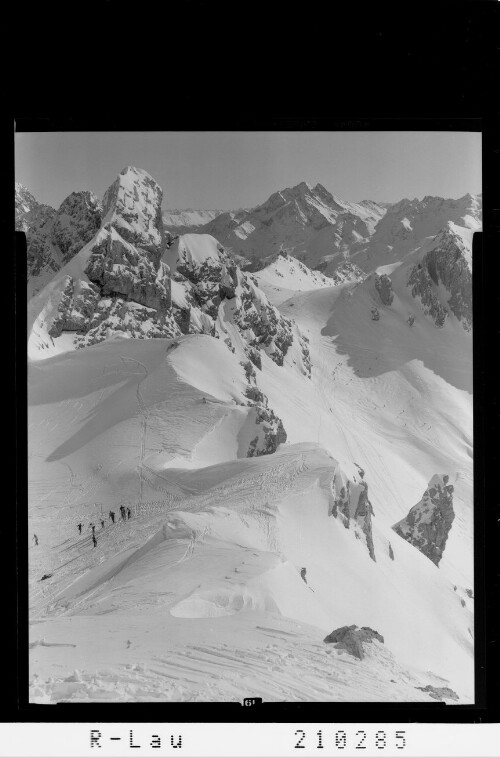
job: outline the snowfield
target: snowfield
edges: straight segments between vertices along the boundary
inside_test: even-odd
[[[244,404],[244,372],[237,359],[222,342],[205,335],[146,341],[117,339],[30,365],[30,532],[37,532],[41,545],[30,550],[32,649],[30,659],[32,701],[164,700],[203,701],[257,695],[273,701],[424,700],[430,696],[414,687],[446,679],[464,702],[473,700],[473,601],[464,592],[472,583],[470,394],[442,376],[441,351],[431,339],[425,353],[427,322],[411,333],[423,352],[412,361],[415,345],[396,336],[399,316],[379,338],[393,350],[377,345],[376,324],[367,319],[367,288],[345,286],[300,293],[283,305],[310,334],[315,369],[312,381],[265,358],[257,380],[284,422],[290,440],[276,454],[252,459],[240,456],[251,410]],[[419,498],[435,471],[449,472],[456,489],[456,521],[440,569],[390,529]],[[347,529],[331,515],[331,479],[340,464],[352,477],[353,461],[363,466],[374,511],[375,564],[355,529]],[[354,624],[376,628],[386,643],[374,642],[361,662],[321,641],[335,627]],[[450,350],[462,357],[457,376],[466,376],[467,353],[457,328]],[[132,520],[111,524],[107,512],[125,502],[132,506]],[[353,350],[350,356],[334,337],[340,329]],[[98,548],[92,547],[88,522],[97,523]],[[300,568],[307,567],[307,585],[300,577]],[[81,537],[75,528],[78,522],[85,523]]]

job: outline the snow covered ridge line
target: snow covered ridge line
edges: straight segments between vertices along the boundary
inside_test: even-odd
[[[188,234],[173,239],[164,229],[161,213],[162,190],[152,177],[140,170],[130,167],[123,171],[105,194],[102,227],[88,243],[30,303],[32,329],[29,347],[30,358],[35,359],[98,343],[116,334],[138,338],[176,337],[182,334],[204,333],[223,340],[229,348],[260,366],[262,352],[280,366],[290,351],[292,363],[303,373],[309,376],[311,368],[307,341],[296,326],[270,303],[254,277],[241,271],[214,237],[204,234]]]
[[[319,183],[313,187],[306,182],[302,182],[294,187],[275,192],[263,203],[251,209],[222,213],[198,230],[215,235],[224,245],[230,247],[235,254],[243,256],[250,260],[265,258],[276,251],[283,242],[294,257],[302,257],[312,268],[335,252],[348,251],[350,245],[369,238],[378,222],[386,212],[386,208],[371,202],[351,203],[333,195]]]

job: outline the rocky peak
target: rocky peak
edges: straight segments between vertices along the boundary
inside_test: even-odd
[[[453,492],[454,488],[449,482],[449,476],[436,474],[430,480],[421,500],[411,508],[407,516],[392,527],[396,533],[417,548],[437,566],[442,557],[455,515],[453,508]]]
[[[37,207],[39,204],[32,194],[20,183],[16,181],[15,186],[15,215],[16,223],[21,216]],[[16,227],[17,229],[17,222]]]
[[[106,192],[103,199],[103,226],[113,227],[125,241],[135,246],[152,253],[158,263],[165,246],[165,235],[161,210],[163,195],[161,187],[146,171],[129,166],[123,170]]]
[[[259,368],[261,364],[261,353],[266,353],[277,365],[282,365],[289,349],[294,347],[293,364],[306,375],[310,375],[311,367],[307,340],[292,322],[271,305],[253,277],[241,271],[220,243],[209,234],[190,234],[179,236],[170,243],[164,238],[160,211],[162,190],[154,180],[144,172],[129,168],[122,173],[104,195],[104,224],[77,257],[62,269],[60,280],[49,290],[50,305],[37,323],[37,332],[32,341],[38,343],[42,329],[51,339],[57,339],[65,332],[75,332],[73,347],[80,348],[102,341],[118,331],[135,338],[172,337],[182,334],[203,333],[222,339],[232,351],[236,350]],[[276,438],[282,438],[282,430],[265,408],[256,415],[258,426],[276,425]],[[37,307],[44,307],[42,293]]]
[[[101,220],[101,206],[95,195],[88,191],[71,193],[63,202],[57,211],[49,206],[35,202],[29,210],[18,214],[16,220],[16,229],[26,232],[27,242],[28,295],[32,295],[42,286],[92,239],[99,228]],[[16,203],[18,189],[22,185],[16,185]]]
[[[85,191],[71,193],[63,202],[58,210],[54,220],[53,233],[53,243],[57,245],[61,251],[64,262],[72,258],[96,233],[101,226],[102,207],[98,199],[92,192]]]

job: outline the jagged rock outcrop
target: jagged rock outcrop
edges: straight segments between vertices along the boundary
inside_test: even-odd
[[[344,649],[350,654],[362,660],[365,655],[363,644],[368,643],[372,643],[374,639],[384,644],[384,639],[382,635],[369,627],[363,627],[359,628],[355,625],[345,626],[336,629],[324,638],[324,643],[334,643],[337,649]]]
[[[286,441],[287,435],[281,419],[276,415],[272,409],[262,404],[255,404],[255,422],[257,426],[261,426],[256,436],[250,442],[246,457],[251,457],[272,454],[277,450],[278,446]]]
[[[100,226],[102,208],[95,195],[87,191],[73,193],[66,198],[57,211],[52,207],[38,203],[35,199],[24,187],[16,184],[16,229],[25,232],[27,241],[27,256],[28,292],[29,296],[35,293],[48,282],[53,275],[59,270],[93,238]]]
[[[372,531],[372,518],[374,511],[368,496],[368,485],[364,480],[364,471],[357,465],[358,475],[348,477],[339,465],[331,483],[333,498],[330,514],[341,519],[345,528],[350,528],[351,523],[364,534],[366,545],[371,558],[376,562]]]
[[[146,171],[128,165],[121,173],[105,193],[103,200],[103,227],[111,227],[115,229],[122,239],[143,251],[148,251],[157,265],[158,265],[165,246],[165,235],[161,210],[163,194],[161,187]]]
[[[25,214],[39,205],[38,201],[35,198],[21,183],[17,182],[15,184],[15,214],[16,228],[18,228],[18,221],[20,222]]]
[[[64,263],[68,262],[78,251],[94,237],[101,225],[102,207],[96,196],[87,190],[79,192],[74,192],[67,197],[60,206],[54,219],[52,235],[52,240],[61,251]]]
[[[448,537],[455,515],[453,508],[453,492],[454,488],[449,482],[449,475],[434,475],[430,481],[426,490],[421,500],[411,508],[407,516],[392,527],[396,533],[418,549],[438,566],[443,554]]]
[[[326,275],[338,284],[349,282],[361,281],[367,276],[360,267],[348,260],[345,261],[337,265],[335,269],[332,273],[329,273],[327,264],[325,264],[323,268],[318,267],[319,270],[324,270]]]
[[[222,245],[212,236],[205,234],[189,234],[177,238],[165,252],[164,259],[170,267],[173,284],[172,293],[172,306],[174,313],[183,312],[185,333],[211,333],[226,340],[228,326],[235,329],[243,341],[247,358],[261,369],[261,353],[265,352],[276,364],[282,365],[287,352],[295,341],[300,348],[302,367],[305,374],[310,375],[311,369],[308,341],[298,330],[291,320],[282,315],[269,301],[252,275],[239,269]],[[189,311],[189,325],[186,317]],[[179,315],[175,315],[179,323]]]
[[[250,441],[247,452],[247,457],[252,457],[275,453],[280,444],[286,442],[287,435],[282,421],[269,406],[268,398],[258,387],[256,381],[257,376],[251,360],[240,363],[244,369],[248,384],[245,394],[249,400],[248,404],[253,407],[251,418],[257,427],[257,433]]]
[[[83,258],[76,266],[70,266],[61,286],[55,314],[48,329],[49,336],[56,339],[62,332],[76,331],[75,347],[79,348],[94,344],[117,332],[136,338],[171,337],[181,334],[181,330],[171,311],[171,282],[168,266],[161,260],[167,241],[163,229],[161,213],[162,190],[147,173],[130,167],[124,170],[105,194],[103,206],[103,225],[82,252]],[[61,207],[65,215],[77,209],[86,229],[96,224],[101,212],[94,198],[87,193],[72,194]],[[65,240],[71,241],[66,233]],[[60,223],[59,232],[64,225]]]
[[[419,297],[425,314],[430,316],[438,327],[442,327],[450,311],[460,320],[465,330],[470,331],[472,327],[472,270],[469,244],[463,232],[459,233],[458,226],[449,225],[436,236],[432,249],[425,254],[420,262],[411,271],[408,282],[413,297]],[[443,287],[450,296],[443,297]]]
[[[60,269],[63,264],[62,254],[52,242],[52,236],[53,226],[57,213],[54,209],[46,205],[38,204],[25,213],[19,216],[16,222],[16,229],[25,232],[27,244],[27,270],[28,282],[38,279],[45,273],[46,278]]]
[[[378,275],[380,274],[375,274],[375,287],[380,297],[381,302],[388,307],[392,304],[394,297],[394,293],[392,287],[392,283],[390,277],[386,274]]]
[[[278,365],[282,365],[290,349],[293,354],[291,360],[303,374],[310,376],[311,368],[308,341],[294,324],[271,304],[253,276],[241,271],[223,246],[214,238],[205,234],[193,234],[172,238],[164,231],[161,211],[162,189],[148,173],[128,166],[105,193],[102,212],[102,226],[84,248],[64,267],[58,280],[47,289],[47,302],[42,295],[32,308],[39,308],[35,339],[41,343],[38,349],[44,349],[43,334],[54,340],[64,333],[75,332],[73,347],[79,348],[94,344],[118,332],[136,338],[173,337],[183,334],[205,333],[223,340],[233,352],[237,352],[261,369],[263,352]],[[97,220],[96,204],[88,192],[72,195],[63,204],[56,227],[56,235],[67,255],[73,251],[73,239],[64,220],[79,207],[78,221],[84,220],[85,235]],[[258,422],[276,425],[277,439],[283,435],[274,418],[263,418]],[[266,449],[276,444],[271,438],[265,444]],[[75,223],[71,228],[74,232],[80,227]]]
[[[408,285],[411,289],[412,296],[420,298],[423,312],[433,320],[437,328],[441,328],[444,324],[448,314],[446,307],[442,304],[433,287],[433,282],[425,265],[419,263],[411,271],[408,281]]]
[[[447,687],[438,687],[431,685],[427,685],[424,687],[420,686],[416,687],[418,689],[428,693],[433,698],[440,701],[444,701],[446,699],[458,700],[459,698],[457,694],[451,688]]]

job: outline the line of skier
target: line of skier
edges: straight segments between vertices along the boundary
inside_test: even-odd
[[[120,505],[120,511],[121,519],[125,521],[131,518],[132,513],[130,508]],[[96,525],[92,521],[87,528],[92,529],[92,536],[93,546],[96,547],[97,545],[97,540],[95,534]],[[109,513],[109,517],[114,524],[115,522],[115,512],[110,510]],[[77,528],[80,534],[82,533],[83,524],[81,522],[77,524]],[[105,529],[105,520],[100,518],[101,530]]]

